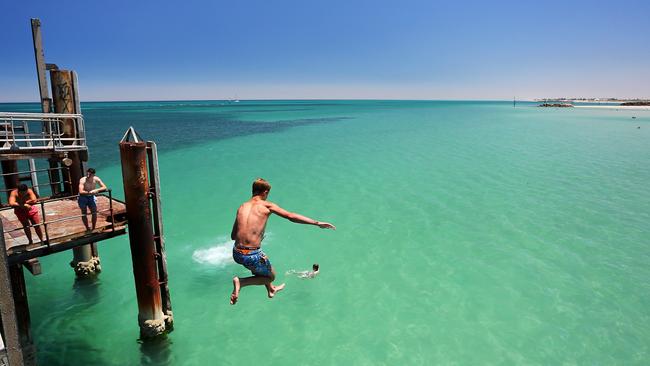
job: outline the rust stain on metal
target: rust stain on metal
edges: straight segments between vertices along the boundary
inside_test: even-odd
[[[150,203],[148,194],[149,190],[146,147],[146,142],[125,142],[119,143],[123,177],[123,182],[129,227],[129,235],[133,264],[134,275],[139,312],[139,319],[142,323],[147,320],[157,320],[162,318],[162,302],[158,281],[157,264],[155,258],[155,246],[153,234]]]

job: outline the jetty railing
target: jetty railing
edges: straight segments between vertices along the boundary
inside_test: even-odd
[[[13,176],[17,176],[20,181],[20,176],[24,174],[36,174],[45,172],[50,173],[54,172],[63,173],[67,178],[67,180],[62,177],[58,177],[62,180],[48,181],[47,183],[39,184],[33,184],[28,186],[33,189],[45,186],[50,186],[56,184],[71,184],[72,180],[71,179],[70,171],[68,167],[57,167],[55,168],[47,168],[16,172],[6,173],[0,174],[0,177]],[[6,193],[11,191],[16,188],[6,189],[8,188],[0,189],[0,193]],[[44,200],[50,197],[43,197]]]
[[[26,113],[0,112],[0,152],[16,152],[33,150],[61,152],[87,150],[83,115],[79,114],[37,113]]]
[[[45,204],[48,203],[65,200],[78,199],[79,195],[72,195],[74,196],[69,196],[51,199],[39,200],[36,204],[40,206],[42,219],[40,223],[17,227],[13,229],[3,230],[3,235],[12,232],[22,230],[25,228],[32,228],[42,226],[45,239],[41,244],[50,247],[50,235],[48,231],[48,225],[74,219],[79,219],[90,214],[83,214],[67,215],[58,219],[48,220],[47,219]],[[109,208],[101,210],[97,210],[97,213],[104,212],[109,212],[110,222],[110,230],[115,233],[115,222],[112,193],[112,189],[108,189],[105,193],[100,193],[96,195],[108,197],[109,201]],[[0,212],[14,208],[11,206],[0,208]]]

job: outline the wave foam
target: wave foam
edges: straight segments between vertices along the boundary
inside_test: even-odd
[[[223,267],[234,262],[232,258],[232,251],[233,241],[228,241],[228,242],[216,245],[212,247],[201,249],[197,249],[193,252],[192,257],[193,260],[198,263],[203,264],[214,266]]]

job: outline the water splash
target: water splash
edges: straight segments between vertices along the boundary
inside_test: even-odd
[[[233,240],[225,239],[227,238],[223,236],[215,239],[216,244],[206,248],[195,249],[192,255],[192,259],[196,262],[203,265],[223,268],[227,265],[235,263],[232,257],[232,249],[234,244]],[[268,245],[269,239],[273,234],[268,231],[265,235],[265,244]]]
[[[233,240],[228,240],[228,241],[220,243],[214,246],[195,250],[192,255],[192,259],[197,263],[211,266],[224,267],[229,264],[233,264],[232,254]]]

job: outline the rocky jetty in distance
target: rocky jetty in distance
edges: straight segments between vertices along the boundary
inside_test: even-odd
[[[541,104],[537,107],[552,107],[561,108],[574,107],[572,104],[568,103],[545,103]]]
[[[545,98],[533,99],[533,101],[542,103],[539,107],[588,107],[601,106],[610,107],[608,106],[617,107],[650,107],[650,99],[644,98],[633,98],[635,99],[619,98],[572,98],[563,97],[559,98]]]
[[[634,101],[630,102],[626,102],[619,104],[622,106],[650,106],[650,101]]]

